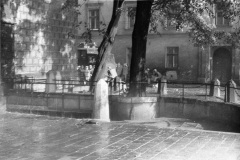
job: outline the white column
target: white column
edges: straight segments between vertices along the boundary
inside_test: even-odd
[[[217,78],[214,83],[214,89],[213,96],[218,97],[220,97],[220,82]]]
[[[97,83],[95,88],[94,99],[93,117],[94,119],[98,119],[100,120],[109,122],[110,121],[109,108],[108,90],[108,85],[104,79],[100,79]]]
[[[236,87],[236,83],[232,80],[231,79],[230,86],[230,102],[235,103],[237,103],[237,96],[236,89],[235,89]]]

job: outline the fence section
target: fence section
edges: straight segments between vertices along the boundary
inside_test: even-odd
[[[163,82],[159,81],[158,83],[139,82],[135,84],[137,90],[138,96],[143,97],[161,96],[178,97],[192,97],[198,99],[221,101],[230,102],[230,97],[235,97],[236,101],[233,102],[238,102],[240,99],[240,89],[236,85],[234,86],[229,83],[222,85],[211,83],[203,83],[185,82],[167,81]],[[28,92],[32,93],[36,92],[45,93],[77,94],[92,95],[94,94],[94,90],[90,90],[90,84],[93,84],[93,89],[96,82],[92,83],[89,81],[80,81],[72,79],[68,80],[54,80],[54,83],[47,83],[47,79],[36,79],[29,77],[31,78],[18,78],[8,79],[4,81],[10,84],[5,86],[13,86],[11,87],[7,87],[11,89],[18,93],[23,92]],[[126,96],[128,94],[130,83],[112,81],[108,81],[109,87],[109,95],[117,95],[122,96],[122,95]],[[219,91],[219,95],[214,97],[213,92],[215,92],[215,87],[218,87]],[[162,90],[164,87],[164,93]]]

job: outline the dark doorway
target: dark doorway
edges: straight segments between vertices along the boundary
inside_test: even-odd
[[[215,79],[215,78],[219,79],[221,83],[225,83],[231,79],[232,63],[232,58],[231,53],[228,49],[224,48],[219,48],[214,52],[213,57],[213,79]]]
[[[11,88],[13,87],[12,79],[15,75],[13,60],[14,56],[14,37],[13,24],[5,22],[2,22],[1,35],[1,76],[0,76],[5,84],[6,87]]]

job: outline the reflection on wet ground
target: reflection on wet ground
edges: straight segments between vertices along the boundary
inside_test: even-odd
[[[240,160],[240,133],[233,133],[239,130],[239,126],[226,124],[204,120],[191,121],[187,119],[159,118],[152,121],[126,121],[106,123],[99,122],[95,123],[85,123],[89,120],[84,120],[52,117],[10,113],[0,114],[0,160],[53,160],[57,159],[64,160],[73,160],[77,159],[88,160],[111,160],[115,159],[122,160],[129,160],[133,159],[138,160],[148,159],[155,160],[181,160],[194,160]],[[207,131],[209,130],[218,130],[216,131]]]

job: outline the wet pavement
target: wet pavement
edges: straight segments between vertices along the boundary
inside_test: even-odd
[[[223,124],[217,124],[217,122],[210,122],[205,120],[193,121],[185,119],[161,118],[151,121],[128,121],[104,123],[100,122],[95,123],[86,119],[82,120],[76,119],[52,117],[12,113],[0,114],[0,160],[92,160],[111,160],[115,159],[122,160],[209,160],[240,160],[240,133],[234,133],[236,126],[231,126]],[[209,131],[211,130],[219,130],[217,131]]]

